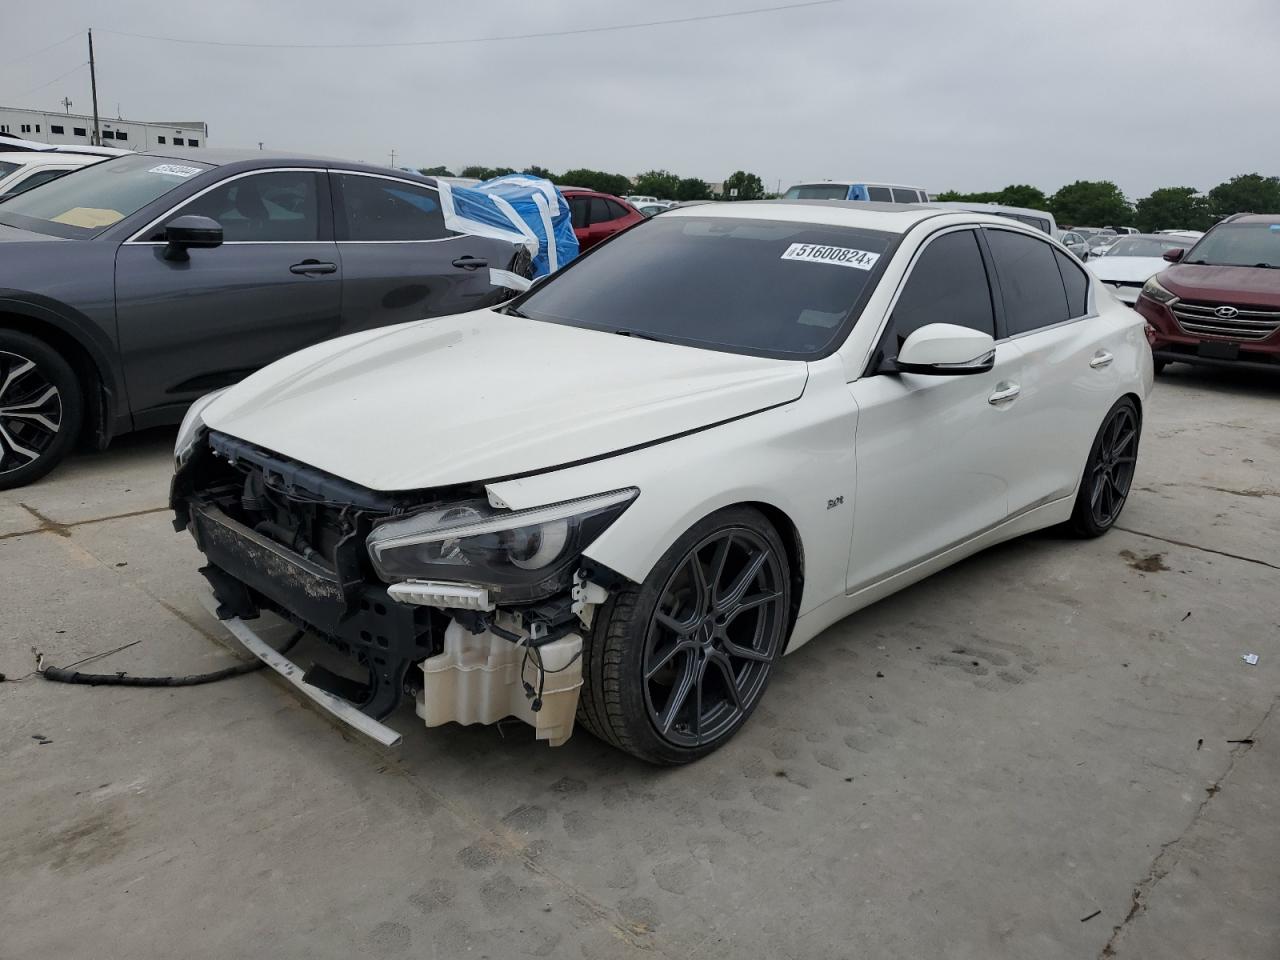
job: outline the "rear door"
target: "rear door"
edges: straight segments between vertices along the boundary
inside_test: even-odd
[[[116,260],[116,312],[123,364],[136,427],[172,420],[196,397],[236,381],[280,357],[336,334],[340,325],[341,279],[325,172],[313,169],[283,169],[235,174],[192,197],[119,247]],[[208,216],[223,225],[224,241],[218,248],[190,250],[186,259],[165,259],[164,225],[183,215]]]
[[[509,270],[517,247],[504,241],[453,232],[445,227],[438,189],[431,186],[383,175],[331,170],[334,189],[335,221],[344,279],[342,295],[342,332],[346,332],[472,310],[498,302],[508,294],[490,282],[489,269]]]
[[[1006,520],[1010,473],[1018,468],[1004,432],[1010,406],[1003,398],[1022,362],[1019,346],[1007,340],[997,343],[994,369],[985,373],[955,376],[929,376],[893,372],[892,361],[908,335],[925,324],[944,322],[969,327],[997,336],[996,315],[987,267],[976,228],[966,227],[937,233],[921,248],[899,292],[866,375],[848,386],[859,409],[855,447],[857,482],[847,589],[854,592],[939,554]]]
[[[1080,478],[1093,438],[1118,390],[1120,372],[1113,360],[1123,348],[1124,330],[1118,325],[1109,335],[1107,321],[1089,313],[1088,276],[1074,260],[1043,239],[1023,232],[988,226],[983,230],[998,280],[1008,334],[1024,356],[1016,380],[1021,390],[1016,403],[1010,405],[1004,428],[1008,441],[1018,452],[1024,465],[1010,480],[1010,514],[1017,514],[1071,494]]]

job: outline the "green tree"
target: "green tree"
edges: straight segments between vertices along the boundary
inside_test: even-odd
[[[556,182],[561,185],[582,187],[618,196],[632,193],[631,180],[628,176],[581,168],[565,171]]]
[[[1280,213],[1280,177],[1265,177],[1257,173],[1249,173],[1236,176],[1210,190],[1208,195],[1213,214],[1219,218],[1240,212],[1261,213]]]
[[[523,172],[535,176],[554,181],[556,177],[549,169],[536,165],[529,165],[524,168]]]
[[[1045,193],[1038,188],[1025,184],[1014,184],[1006,187],[999,192],[996,202],[1004,205],[1042,210],[1047,210],[1049,206],[1049,201]]]
[[[706,200],[711,198],[710,190],[706,182],[697,178],[684,178],[679,180],[674,193],[674,199],[681,201]]]
[[[434,176],[453,177],[454,175],[449,169],[443,166],[436,166],[427,168],[419,168],[418,172],[425,176]]]
[[[1077,181],[1059,189],[1048,202],[1059,225],[1116,226],[1126,225],[1133,217],[1133,210],[1117,185],[1109,181]]]
[[[762,198],[765,192],[760,176],[741,170],[737,170],[724,183],[724,199],[739,200],[753,200]],[[732,194],[735,189],[737,191],[736,195]]]
[[[653,196],[659,199],[674,199],[681,179],[676,175],[665,170],[651,170],[640,174],[635,178],[634,193],[644,195]]]
[[[1162,229],[1179,228],[1205,231],[1214,221],[1209,199],[1192,187],[1167,187],[1154,190],[1150,195],[1137,201],[1135,225],[1144,232],[1152,232]]]
[[[482,180],[489,179],[491,175],[490,168],[480,165],[469,165],[462,168],[460,172],[459,176],[467,178],[473,178]]]

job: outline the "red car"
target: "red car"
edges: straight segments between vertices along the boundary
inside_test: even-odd
[[[1148,280],[1134,306],[1147,321],[1157,373],[1169,362],[1265,369],[1280,372],[1280,215],[1237,214],[1213,227],[1190,250],[1170,249],[1163,256],[1174,265]]]
[[[584,188],[570,187],[561,187],[560,191],[570,205],[571,221],[581,251],[585,251],[601,241],[646,218],[626,201],[614,196]]]

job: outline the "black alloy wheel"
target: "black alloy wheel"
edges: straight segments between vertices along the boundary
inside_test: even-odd
[[[20,486],[44,475],[63,458],[75,441],[81,419],[81,399],[74,373],[68,364],[46,344],[24,334],[0,330],[0,490]]]
[[[1140,418],[1133,400],[1126,397],[1117,402],[1109,412],[1095,439],[1085,471],[1072,519],[1072,525],[1076,532],[1084,536],[1098,536],[1115,524],[1126,502],[1135,473],[1140,433]]]
[[[785,625],[781,562],[761,536],[745,528],[736,528],[710,535],[690,551],[668,581],[650,621],[643,660],[646,707],[657,734],[677,746],[695,747],[717,740],[740,723],[757,700],[782,642]]]

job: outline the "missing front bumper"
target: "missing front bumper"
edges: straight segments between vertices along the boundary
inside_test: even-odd
[[[275,651],[265,638],[237,616],[221,621],[231,634],[250,652],[319,706],[341,721],[385,746],[398,746],[402,739],[401,734],[367,715],[350,703],[305,681],[303,670],[285,656]],[[217,617],[219,602],[211,591],[202,591],[201,600],[211,614]],[[288,631],[293,628],[283,623],[280,630]]]

